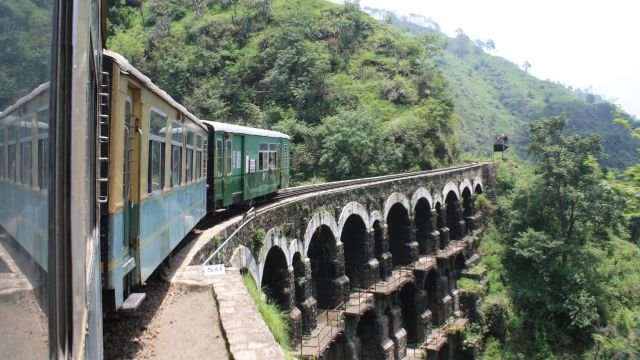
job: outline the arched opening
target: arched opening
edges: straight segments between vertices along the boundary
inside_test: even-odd
[[[407,333],[407,343],[414,344],[418,342],[417,332],[417,321],[418,315],[416,309],[416,290],[413,283],[408,283],[400,290],[400,297],[402,313],[402,320],[403,326]]]
[[[359,359],[371,359],[375,360],[384,358],[378,326],[378,318],[374,310],[368,310],[361,316],[356,330],[356,334],[359,339],[360,344],[359,353]]]
[[[268,299],[277,304],[280,309],[285,310],[290,310],[290,286],[288,268],[286,258],[281,248],[277,246],[273,246],[269,251],[266,258],[262,278],[262,288]]]
[[[337,245],[336,240],[330,228],[325,225],[321,225],[314,233],[311,239],[308,250],[312,273],[312,289],[314,298],[316,299],[318,308],[323,309],[329,309],[335,307],[342,299],[341,289],[338,288],[338,283],[337,279],[343,275],[343,269],[338,268],[337,253]]]
[[[373,223],[374,239],[374,249],[375,255],[378,260],[380,265],[379,268],[379,277],[382,279],[386,278],[385,269],[385,260],[382,253],[386,252],[384,245],[384,230],[379,220]]]
[[[367,255],[369,254],[368,248],[368,235],[366,226],[361,217],[355,214],[348,217],[344,225],[340,239],[344,246],[345,272],[350,282],[351,289],[363,287],[368,287],[365,283],[364,268],[369,259]]]
[[[304,264],[302,260],[302,256],[298,251],[293,258],[294,281],[295,291],[295,300],[296,304],[300,304],[304,302],[307,297],[305,291],[305,285],[304,285],[306,281]]]
[[[466,228],[465,229],[466,233],[469,233],[474,230],[474,218],[473,218],[475,211],[474,204],[474,200],[470,190],[467,186],[462,192],[463,206],[463,217],[465,221]]]
[[[415,207],[415,218],[414,218],[416,229],[416,240],[419,246],[419,252],[421,255],[425,255],[436,250],[434,244],[430,244],[430,235],[433,231],[432,226],[431,211],[431,207],[427,199],[421,198],[417,203]]]
[[[411,251],[411,235],[410,237],[411,226],[408,213],[405,207],[401,203],[396,203],[391,208],[388,215],[387,220],[389,234],[390,250],[392,257],[392,262],[394,267],[398,265],[405,265],[412,262]]]
[[[475,187],[475,194],[481,194],[483,193],[482,186],[479,184],[478,183]]]
[[[429,271],[425,280],[424,288],[426,289],[427,293],[427,308],[431,311],[432,317],[432,321],[434,325],[440,325],[441,323],[437,316],[437,312],[438,296],[437,287],[438,275],[436,270]]]
[[[454,263],[454,277],[456,281],[460,279],[462,275],[463,270],[467,268],[466,264],[466,260],[465,256],[461,253],[456,256]]]
[[[446,206],[446,212],[447,226],[450,232],[450,238],[454,240],[462,239],[463,235],[461,229],[459,225],[460,220],[459,201],[457,196],[454,191],[450,191],[447,195],[445,202]]]
[[[449,236],[449,232],[446,226],[446,213],[441,203],[437,202],[435,207],[436,211],[437,221],[437,226],[440,233],[440,238],[439,247],[442,251],[448,244]]]

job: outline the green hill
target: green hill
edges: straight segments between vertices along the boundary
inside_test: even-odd
[[[414,16],[414,20],[420,20],[425,26],[419,25],[406,18],[401,18],[384,10],[364,9],[378,17],[386,17],[387,21],[416,35],[432,34],[448,44],[438,63],[450,85],[455,101],[455,111],[461,119],[460,142],[463,151],[489,156],[494,135],[504,133],[509,134],[514,150],[525,156],[527,143],[526,124],[541,117],[565,113],[569,120],[567,131],[580,134],[598,133],[602,136],[605,154],[609,157],[602,162],[609,167],[623,168],[638,162],[637,149],[640,144],[621,126],[613,123],[616,113],[616,107],[597,96],[580,92],[575,92],[559,84],[538,79],[504,58],[491,55],[487,46],[479,45],[460,31],[454,39],[439,32],[436,24],[427,19]]]
[[[445,79],[435,62],[442,50],[436,38],[410,36],[359,11],[356,4],[338,5],[320,0],[281,0],[195,1],[159,0],[112,0],[108,2],[109,32],[108,47],[124,55],[178,101],[202,118],[281,130],[291,135],[294,141],[293,154],[296,181],[306,181],[312,178],[339,179],[445,166],[458,160],[457,117],[453,112],[453,100]]]

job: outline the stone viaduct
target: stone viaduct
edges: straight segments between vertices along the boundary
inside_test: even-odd
[[[447,169],[430,174],[364,184],[303,196],[296,201],[289,201],[257,217],[240,231],[221,252],[222,260],[231,266],[248,271],[274,302],[289,312],[292,337],[297,344],[318,331],[320,315],[333,310],[340,312],[342,325],[339,336],[328,346],[318,341],[317,356],[334,359],[404,359],[407,355],[407,344],[420,344],[434,337],[437,329],[462,317],[457,282],[465,268],[474,260],[477,244],[473,235],[476,221],[474,198],[482,192],[493,193],[495,169],[491,164],[476,164],[454,169]],[[428,347],[430,357],[448,359],[455,357],[450,339]],[[196,261],[207,256],[205,251]],[[357,310],[348,309],[356,303]]]

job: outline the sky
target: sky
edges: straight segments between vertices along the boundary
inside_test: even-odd
[[[437,22],[445,33],[455,37],[455,30],[460,28],[472,39],[493,40],[497,49],[493,54],[506,58],[519,65],[527,61],[531,64],[530,73],[539,78],[560,82],[565,85],[583,89],[591,88],[592,92],[620,105],[629,113],[640,118],[640,3],[632,0],[583,1],[571,0],[510,1],[504,0],[420,0],[360,0],[360,8],[369,7],[389,10],[402,14],[414,13],[428,17]]]

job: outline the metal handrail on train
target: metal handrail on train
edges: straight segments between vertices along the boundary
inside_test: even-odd
[[[214,251],[202,264],[202,266],[206,266],[222,249],[226,247],[227,244],[242,228],[253,220],[256,216],[256,211],[255,207],[251,207],[245,214],[241,220],[243,223]],[[246,218],[253,212],[253,216],[247,220]]]

